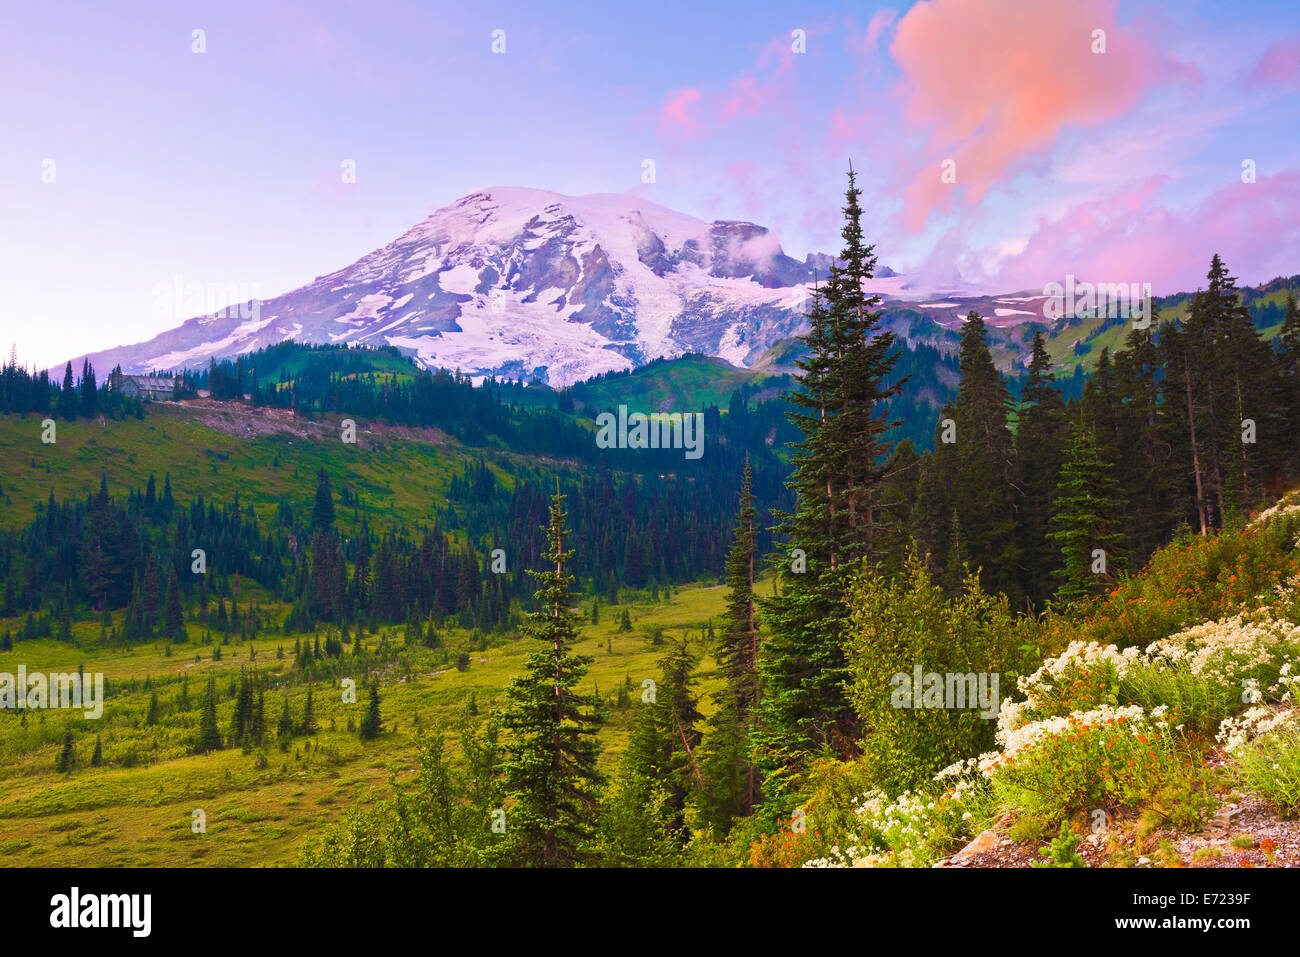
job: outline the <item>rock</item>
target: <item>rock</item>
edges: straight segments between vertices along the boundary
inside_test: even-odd
[[[997,834],[992,830],[985,830],[949,859],[951,864],[958,864],[975,855],[991,850],[998,842]]]

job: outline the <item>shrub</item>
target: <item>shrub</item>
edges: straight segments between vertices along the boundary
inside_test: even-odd
[[[1250,708],[1239,718],[1225,720],[1220,729],[1219,736],[1245,786],[1258,793],[1273,804],[1285,815],[1293,816],[1300,812],[1300,714],[1294,711],[1273,712],[1266,708]]]
[[[966,579],[962,592],[951,599],[931,578],[923,563],[913,554],[899,577],[890,581],[867,570],[855,580],[847,601],[852,609],[844,645],[850,668],[849,699],[868,731],[860,743],[866,763],[874,769],[874,785],[890,793],[920,786],[940,769],[961,758],[986,751],[994,743],[994,721],[980,715],[980,709],[902,708],[894,706],[895,674],[912,675],[918,665],[924,673],[997,675],[999,696],[1011,688],[1028,663],[1029,651],[1004,597],[984,594],[974,574]]]
[[[1083,868],[1088,866],[1076,849],[1082,839],[1081,835],[1074,833],[1065,822],[1062,822],[1059,834],[1047,847],[1040,848],[1040,854],[1048,860],[1041,862],[1034,862],[1030,865],[1035,868]]]
[[[1198,824],[1205,811],[1205,800],[1199,795],[1200,775],[1192,756],[1180,743],[1177,733],[1167,725],[1162,707],[1148,714],[1136,705],[1102,708],[1031,722],[1009,732],[998,732],[1005,750],[980,758],[980,767],[989,777],[998,801],[1043,825],[1054,826],[1074,812],[1096,809],[1151,808],[1183,827]]]

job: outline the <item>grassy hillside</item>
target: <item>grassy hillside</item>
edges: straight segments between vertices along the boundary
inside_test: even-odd
[[[446,440],[437,430],[402,428],[358,421],[355,445],[341,442],[337,416],[309,424],[273,410],[256,410],[231,403],[196,400],[182,404],[152,405],[145,419],[57,421],[57,447],[41,444],[40,416],[0,415],[0,484],[3,488],[3,523],[11,528],[29,522],[52,491],[56,498],[79,497],[97,485],[102,471],[112,486],[142,488],[152,472],[160,484],[169,473],[175,498],[186,503],[197,495],[228,500],[238,493],[243,504],[252,506],[261,518],[269,516],[282,496],[296,503],[311,501],[317,468],[324,467],[335,489],[353,488],[360,498],[360,509],[413,523],[429,517],[432,502],[443,499],[450,474],[461,469],[471,454]],[[353,509],[340,509],[340,521],[346,525],[354,519]]]
[[[308,691],[291,669],[292,634],[224,645],[220,662],[213,660],[211,646],[150,644],[125,650],[98,648],[98,622],[77,624],[75,644],[48,640],[20,643],[13,652],[0,652],[0,672],[14,673],[20,663],[30,670],[103,672],[110,696],[102,720],[85,720],[80,712],[6,713],[0,716],[0,865],[193,865],[255,866],[293,863],[305,838],[345,808],[367,805],[389,793],[389,775],[410,773],[420,732],[451,729],[472,697],[481,716],[500,703],[511,676],[521,673],[528,640],[513,639],[479,648],[466,632],[449,631],[444,648],[407,647],[398,633],[385,629],[362,640],[368,656],[357,662],[345,651],[339,673],[361,680],[368,669],[380,671],[384,735],[363,743],[347,723],[359,721],[365,702],[344,705],[338,679],[314,685],[314,711],[321,729],[317,736],[295,738],[287,751],[268,744],[263,767],[258,754],[233,747],[202,756],[189,753],[205,681],[215,675],[219,695],[218,724],[226,732],[234,709],[229,684],[254,657],[259,668],[270,668],[276,690],[266,696],[267,721],[273,723],[281,708],[280,688],[287,690],[295,717],[301,714]],[[721,609],[721,588],[692,586],[661,602],[631,604],[632,632],[618,631],[618,608],[604,607],[600,625],[587,625],[576,650],[596,657],[583,688],[601,693],[611,713],[600,734],[602,767],[611,767],[625,747],[643,679],[658,676],[656,662],[668,648],[651,637],[659,629],[663,641],[686,635],[702,658],[699,689],[705,694],[715,686],[715,664],[703,644],[702,631]],[[54,770],[66,727],[74,727],[78,768],[68,775]],[[191,832],[192,810],[205,811],[207,834]],[[147,724],[151,693],[157,692],[161,711],[156,725]],[[616,689],[630,681],[630,706],[617,709]],[[104,766],[89,767],[97,737],[103,746]],[[189,711],[178,710],[183,677],[188,677]],[[471,657],[464,672],[452,664],[462,651]],[[0,620],[0,630],[17,622]]]
[[[1145,568],[1095,600],[1036,619],[1013,619],[933,596],[923,574],[901,585],[866,582],[858,592],[848,643],[856,708],[879,716],[857,761],[823,764],[794,800],[822,828],[792,835],[787,828],[754,844],[750,862],[774,866],[1033,866],[1294,867],[1300,860],[1300,718],[1295,693],[1300,684],[1300,492],[1294,492],[1247,524],[1207,536],[1189,535],[1156,552]],[[888,708],[890,689],[878,671],[930,649],[927,665],[940,671],[958,633],[970,647],[1018,649],[1029,656],[1017,683],[1007,674],[995,731],[942,711],[922,716]],[[885,794],[882,768],[908,776]]]
[[[782,375],[738,368],[720,359],[699,355],[689,355],[670,360],[657,360],[630,372],[614,375],[573,386],[571,392],[577,405],[594,409],[614,408],[621,403],[634,410],[701,410],[711,404],[725,409],[731,394],[743,387],[750,387],[752,395],[765,398],[777,394],[784,379]]]

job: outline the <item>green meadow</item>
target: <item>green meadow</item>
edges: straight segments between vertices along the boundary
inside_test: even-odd
[[[363,635],[364,659],[353,666],[350,645],[339,660],[343,675],[356,678],[358,703],[344,703],[340,678],[318,681],[311,687],[319,734],[295,737],[283,751],[270,731],[262,749],[228,748],[205,755],[190,754],[207,678],[216,678],[219,727],[227,734],[234,709],[233,681],[250,663],[272,675],[265,706],[267,724],[273,728],[287,692],[295,719],[302,714],[308,687],[294,676],[291,651],[295,636],[278,635],[224,645],[218,662],[210,645],[149,643],[120,651],[98,647],[99,621],[76,624],[73,643],[50,640],[23,642],[0,656],[0,672],[15,673],[19,664],[32,671],[103,673],[108,688],[103,718],[88,721],[80,711],[7,712],[0,721],[0,864],[10,866],[278,865],[294,863],[303,840],[342,810],[388,796],[390,777],[413,771],[419,734],[441,731],[454,743],[456,721],[473,707],[480,722],[497,706],[512,675],[520,674],[530,639],[507,637],[480,645],[467,633],[448,632],[442,649],[408,646],[394,629]],[[719,616],[723,590],[717,586],[693,586],[658,600],[629,603],[632,631],[619,631],[620,606],[601,606],[600,624],[586,626],[576,650],[594,657],[585,687],[606,701],[607,720],[600,733],[602,768],[611,769],[626,745],[644,679],[659,679],[657,662],[673,639],[687,638],[701,658],[699,689],[706,713],[716,667],[703,636],[710,620]],[[358,723],[367,700],[362,681],[367,672],[379,675],[384,734],[365,743],[347,725]],[[74,729],[77,767],[68,774],[54,770],[68,725]],[[206,833],[192,830],[196,809],[205,813]],[[89,764],[97,738],[102,747],[103,766]],[[151,695],[160,701],[155,724],[147,723]],[[468,667],[461,671],[453,664],[460,653],[469,653]],[[190,700],[189,710],[179,710],[183,680]],[[617,706],[620,685],[627,689],[625,707]],[[0,621],[0,630],[18,621]]]

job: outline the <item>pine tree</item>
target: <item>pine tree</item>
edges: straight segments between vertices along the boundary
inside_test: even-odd
[[[1165,373],[1157,340],[1152,331],[1160,319],[1154,303],[1147,303],[1152,328],[1131,330],[1121,351],[1115,355],[1114,370],[1118,400],[1116,438],[1115,477],[1124,499],[1125,548],[1131,568],[1140,568],[1155,550],[1166,542],[1170,532],[1183,522],[1177,502],[1176,482],[1171,467],[1171,424],[1168,406],[1161,398],[1161,388]]]
[[[1070,602],[1100,593],[1124,563],[1119,547],[1123,539],[1119,526],[1120,492],[1113,478],[1111,463],[1099,455],[1092,430],[1080,421],[1074,426],[1061,475],[1061,484],[1054,512],[1051,539],[1059,544],[1063,562],[1057,576],[1061,583],[1056,596],[1063,602]]]
[[[265,736],[264,690],[259,687],[257,700],[253,712],[249,730],[252,740],[258,745],[262,744]]]
[[[283,697],[283,704],[282,711],[277,724],[277,739],[283,744],[293,737],[294,729],[294,724],[287,690]]]
[[[157,725],[159,718],[159,703],[157,691],[151,692],[150,700],[145,720],[147,726]]]
[[[62,386],[57,405],[58,414],[62,417],[68,419],[73,419],[77,416],[79,405],[78,396],[74,382],[70,360],[66,365]]]
[[[726,834],[735,818],[750,814],[758,798],[758,772],[750,756],[750,731],[760,693],[758,666],[759,635],[754,588],[756,573],[755,537],[757,532],[750,462],[746,456],[735,535],[727,560],[726,583],[729,589],[722,633],[715,655],[725,679],[725,686],[713,695],[717,707],[708,724],[706,768],[709,785],[705,802],[710,823],[717,833]]]
[[[216,698],[216,690],[214,680],[210,678],[207,688],[200,721],[196,751],[203,752],[221,749],[223,741],[217,723]]]
[[[1300,309],[1297,305],[1296,294],[1288,293],[1283,322],[1278,337],[1278,367],[1280,382],[1280,403],[1282,410],[1282,434],[1293,437],[1300,434]],[[1300,471],[1300,443],[1291,442],[1284,465],[1289,475],[1294,476]]]
[[[377,679],[371,683],[369,691],[369,701],[367,710],[360,723],[359,731],[360,737],[364,740],[369,740],[378,736],[382,731],[382,722],[380,710],[380,698]]]
[[[318,471],[317,485],[312,516],[312,527],[314,531],[325,531],[332,530],[334,525],[334,507],[331,486],[325,470],[322,466]]]
[[[188,635],[185,627],[180,595],[180,591],[174,567],[169,566],[166,593],[163,627],[163,636],[169,640],[176,642],[184,642],[188,640]]]
[[[317,734],[319,729],[314,715],[313,700],[313,690],[311,685],[309,685],[302,719],[299,729],[299,734],[310,736]]]
[[[1019,583],[1034,605],[1041,605],[1052,593],[1052,572],[1058,564],[1059,552],[1048,539],[1052,505],[1063,460],[1068,423],[1064,400],[1056,386],[1042,330],[1035,329],[1028,374],[1023,390],[1015,441],[1016,483],[1021,496],[1016,516],[1016,539],[1021,542]]]
[[[525,676],[513,678],[506,692],[507,702],[500,723],[514,734],[502,765],[506,791],[513,800],[508,828],[511,845],[520,862],[545,866],[567,866],[590,860],[588,848],[596,805],[595,789],[602,780],[597,768],[595,700],[577,690],[593,658],[571,652],[578,628],[571,589],[574,578],[565,569],[573,553],[564,549],[567,532],[564,498],[558,487],[551,504],[545,558],[549,567],[543,572],[528,571],[538,585],[534,597],[538,610],[528,613],[524,634],[543,645],[524,659]]]
[[[98,414],[98,391],[94,369],[87,358],[83,362],[82,378],[81,376],[80,414],[85,417],[93,417]]]
[[[786,398],[795,408],[788,417],[804,436],[794,447],[792,476],[786,484],[797,495],[794,514],[777,513],[777,531],[789,548],[776,557],[780,593],[762,603],[768,633],[760,660],[764,686],[761,745],[770,772],[825,742],[843,753],[851,753],[857,721],[843,691],[847,670],[840,640],[847,611],[842,600],[849,572],[862,562],[879,562],[902,543],[898,518],[886,518],[880,508],[886,478],[881,463],[889,459],[887,401],[900,391],[902,382],[886,383],[896,360],[893,333],[880,331],[879,297],[865,295],[862,284],[874,274],[875,248],[863,243],[855,174],[850,170],[844,212],[843,249],[825,287],[815,287],[808,314],[809,332],[802,338],[808,355],[798,360],[798,385]]]
[[[62,748],[56,761],[56,771],[63,773],[69,773],[74,769],[76,761],[73,732],[71,726],[66,729]]]
[[[979,569],[982,584],[987,591],[1001,591],[1018,604],[1017,568],[1021,561],[1014,534],[1015,508],[1013,479],[1015,466],[1013,437],[1008,427],[1011,400],[1006,381],[993,363],[984,319],[973,311],[968,314],[962,333],[960,352],[961,382],[952,408],[957,440],[951,444],[955,472],[946,477],[951,484],[954,509],[960,522],[962,542],[973,569]]]
[[[701,755],[697,753],[703,736],[697,727],[704,718],[698,709],[698,699],[692,687],[696,661],[684,638],[674,643],[668,655],[659,661],[662,676],[655,697],[663,725],[663,733],[667,746],[664,777],[673,830],[686,836],[686,809],[689,797],[693,794],[707,791],[700,764]]]
[[[94,767],[100,767],[103,763],[102,743],[100,737],[96,735],[95,746],[92,754],[91,765]]]

